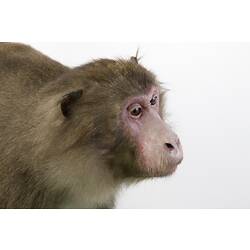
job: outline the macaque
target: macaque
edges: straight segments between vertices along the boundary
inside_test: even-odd
[[[113,208],[115,204],[115,198],[121,186],[149,178],[166,176],[171,175],[182,160],[183,156],[180,140],[163,118],[163,108],[164,90],[153,73],[143,67],[138,61],[137,56],[126,60],[99,59],[75,68],[69,68],[51,59],[27,45],[12,43],[0,43],[0,208]]]

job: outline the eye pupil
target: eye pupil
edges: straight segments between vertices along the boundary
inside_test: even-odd
[[[131,113],[133,116],[137,116],[141,114],[142,110],[142,108],[141,107],[138,107],[134,108],[131,112]]]
[[[157,96],[154,96],[150,101],[151,105],[155,105],[157,100]]]

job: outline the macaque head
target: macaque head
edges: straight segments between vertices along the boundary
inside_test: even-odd
[[[171,174],[174,172],[178,164],[182,161],[183,155],[180,140],[167,123],[162,118],[160,110],[160,104],[162,96],[160,94],[160,87],[152,84],[152,86],[140,95],[134,96],[127,99],[123,108],[121,116],[121,122],[124,134],[134,146],[135,154],[135,161],[134,166],[138,175],[154,177],[157,176],[163,176]]]
[[[133,58],[129,60],[111,60],[101,59],[80,67],[76,69],[74,73],[77,77],[79,91],[70,92],[63,100],[61,104],[62,112],[65,117],[65,124],[77,124],[81,129],[71,129],[70,133],[82,133],[82,144],[96,149],[96,153],[101,155],[109,168],[113,171],[116,176],[127,178],[133,177],[137,178],[158,177],[172,174],[175,170],[178,164],[182,161],[183,155],[181,144],[178,137],[163,119],[163,102],[165,92],[153,74],[138,63],[138,61]]]

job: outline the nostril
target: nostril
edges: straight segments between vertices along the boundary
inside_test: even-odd
[[[174,150],[174,146],[170,143],[165,143],[166,147],[171,151]]]

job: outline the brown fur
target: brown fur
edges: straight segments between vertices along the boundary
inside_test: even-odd
[[[119,115],[125,99],[144,92],[153,84],[157,84],[154,75],[139,64],[137,60],[116,60],[100,59],[73,69],[66,67],[42,54],[28,46],[20,44],[0,43],[0,50],[0,192],[0,208],[39,208],[80,207],[93,208],[114,207],[115,196],[121,184],[138,176],[134,163],[134,147],[124,137],[119,125]],[[72,98],[80,98],[75,102],[67,98],[67,94],[81,89],[81,95]],[[64,102],[68,109],[64,112],[70,117],[63,116],[60,105]]]

